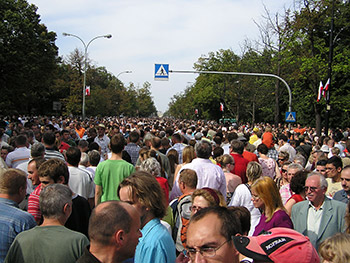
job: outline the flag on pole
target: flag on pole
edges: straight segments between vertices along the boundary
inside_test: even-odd
[[[317,102],[319,102],[324,92],[324,90],[323,85],[321,80],[320,83],[320,84],[318,92]]]
[[[222,103],[220,103],[220,111],[223,112],[224,110],[224,104]]]
[[[86,96],[90,96],[90,86],[86,86],[85,90],[85,94]]]
[[[330,79],[328,79],[326,84],[323,90],[323,95],[325,99],[326,97],[326,92],[328,91],[330,84]]]

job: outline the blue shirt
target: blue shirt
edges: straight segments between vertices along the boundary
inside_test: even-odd
[[[160,222],[159,218],[154,218],[145,225],[141,231],[142,235],[136,248],[134,260],[135,263],[171,263],[175,262],[176,258],[175,247],[174,242],[171,236],[168,231]]]
[[[36,223],[32,215],[18,208],[18,204],[11,200],[4,198],[0,198],[0,262],[3,262],[10,247],[13,241],[18,234],[23,231],[27,230],[36,226]]]

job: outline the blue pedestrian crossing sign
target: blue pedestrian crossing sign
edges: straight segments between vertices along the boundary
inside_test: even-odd
[[[286,112],[286,114],[285,121],[288,122],[296,122],[296,112]]]
[[[154,79],[157,80],[169,80],[169,64],[155,64],[155,72]]]

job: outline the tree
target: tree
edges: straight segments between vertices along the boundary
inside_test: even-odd
[[[11,110],[16,110],[20,113],[44,113],[44,109],[53,106],[46,99],[50,92],[49,88],[52,83],[58,60],[57,56],[58,50],[55,44],[56,34],[47,30],[46,26],[40,23],[40,16],[36,13],[37,9],[34,5],[30,5],[24,0],[4,0],[0,2],[0,87],[1,91],[0,106],[4,113],[10,113]]]

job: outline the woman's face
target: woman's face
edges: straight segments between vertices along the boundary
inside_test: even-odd
[[[283,165],[285,166],[282,166],[281,174],[284,179],[287,180],[288,180],[288,175],[287,171],[288,165]]]
[[[191,215],[192,215],[199,211],[199,210],[210,206],[208,201],[202,196],[196,196],[193,201],[192,204],[191,211]]]
[[[256,192],[257,191],[252,190],[251,193],[252,191],[252,197],[251,199],[255,208],[265,209],[264,208],[265,206],[263,201],[260,197]]]

